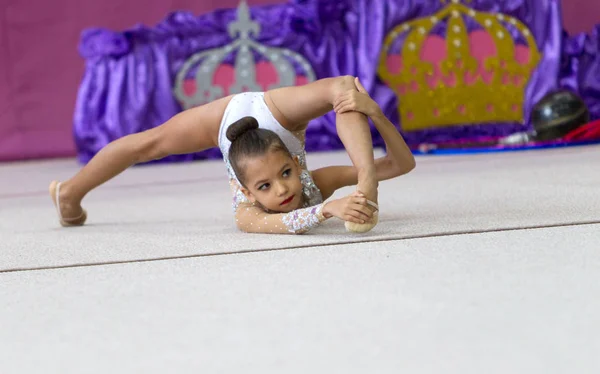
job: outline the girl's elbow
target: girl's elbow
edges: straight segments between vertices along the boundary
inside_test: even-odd
[[[236,226],[238,230],[244,233],[254,233],[253,226],[240,220],[236,218]]]
[[[401,176],[407,174],[413,170],[414,170],[416,166],[416,162],[414,156],[411,154],[405,161],[400,164],[399,163],[396,167],[396,176]]]
[[[411,152],[408,162],[407,160],[406,171],[405,173],[407,173],[415,169],[416,165],[416,161],[414,155],[413,156]]]

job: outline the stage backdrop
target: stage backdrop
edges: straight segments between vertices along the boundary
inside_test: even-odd
[[[254,91],[342,75],[358,76],[392,122],[399,125],[409,144],[444,142],[453,140],[503,136],[531,129],[528,120],[532,106],[546,94],[560,87],[563,39],[559,2],[555,0],[515,0],[490,3],[486,0],[422,0],[410,2],[395,0],[303,0],[273,6],[248,8],[244,3],[237,9],[215,11],[198,17],[188,12],[173,13],[154,28],[134,28],[124,32],[101,29],[88,29],[82,37],[80,52],[87,60],[87,71],[78,96],[75,119],[75,133],[81,162],[86,162],[110,141],[160,125],[182,109],[205,103],[228,94],[247,90]],[[336,134],[334,112],[309,123],[307,142],[308,151],[339,149],[342,145]],[[218,149],[195,154],[171,156],[162,161],[175,161],[219,157]],[[597,61],[584,68],[586,75],[595,70]],[[381,137],[373,132],[375,145],[384,145]],[[581,72],[568,72],[577,80]]]
[[[113,30],[127,29],[138,23],[153,25],[162,20],[172,10],[188,10],[197,15],[209,12],[220,7],[237,7],[238,0],[172,0],[168,2],[157,0],[109,0],[103,1],[79,0],[30,0],[26,1],[0,1],[0,57],[0,161],[50,157],[71,156],[75,154],[75,146],[73,138],[73,115],[77,92],[84,70],[84,62],[78,54],[77,46],[82,30],[92,27],[103,27]],[[596,34],[591,34],[587,41],[584,37],[573,39],[565,53],[569,61],[584,62],[576,66],[570,63],[565,68],[567,78],[565,82],[573,86],[582,87],[585,92],[593,92],[598,88],[588,82],[579,65],[589,66],[592,53],[597,49]],[[592,26],[600,22],[600,3],[595,0],[561,0],[568,8],[563,7],[564,23],[567,30],[573,33],[592,30]],[[248,0],[251,5],[284,3],[284,0]],[[582,69],[589,75],[590,70]]]

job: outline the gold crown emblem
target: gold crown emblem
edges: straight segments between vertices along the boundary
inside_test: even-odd
[[[382,80],[398,94],[402,130],[411,131],[428,128],[491,122],[523,122],[523,106],[527,84],[541,56],[530,30],[516,18],[501,14],[479,12],[464,5],[458,0],[454,0],[431,17],[417,19],[398,25],[386,37],[380,57],[378,73]],[[469,33],[464,21],[464,17],[469,17],[482,28]],[[445,39],[432,32],[441,26],[446,19]],[[511,33],[519,33],[526,44],[517,44]],[[404,36],[400,54],[390,53],[394,47],[402,42]]]

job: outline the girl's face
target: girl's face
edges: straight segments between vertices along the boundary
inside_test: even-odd
[[[301,169],[296,159],[292,159],[284,151],[276,150],[267,152],[264,156],[250,158],[243,161],[246,188],[241,189],[251,202],[261,204],[263,207],[271,211],[285,213],[290,212],[302,206],[303,202],[303,190],[300,178]]]

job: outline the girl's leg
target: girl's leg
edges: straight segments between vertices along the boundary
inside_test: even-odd
[[[169,155],[193,153],[218,146],[218,136],[220,125],[224,111],[232,97],[226,97],[202,106],[190,109],[176,115],[162,125],[143,132],[129,135],[111,142],[99,152],[74,176],[60,185],[60,211],[63,218],[78,217],[82,215],[81,201],[90,191],[121,173],[132,165],[163,158]],[[51,195],[56,187],[56,181],[50,185]]]
[[[344,76],[333,78],[326,78],[303,86],[281,88],[270,91],[265,95],[270,109],[281,124],[291,131],[296,131],[304,129],[309,121],[325,114],[332,110],[334,101],[341,93],[356,89],[353,76]],[[366,195],[367,199],[377,202],[378,192],[377,194],[378,183],[376,177],[371,133],[367,118],[364,114],[355,111],[336,115],[336,127],[338,134],[348,153],[358,173],[358,190]]]

